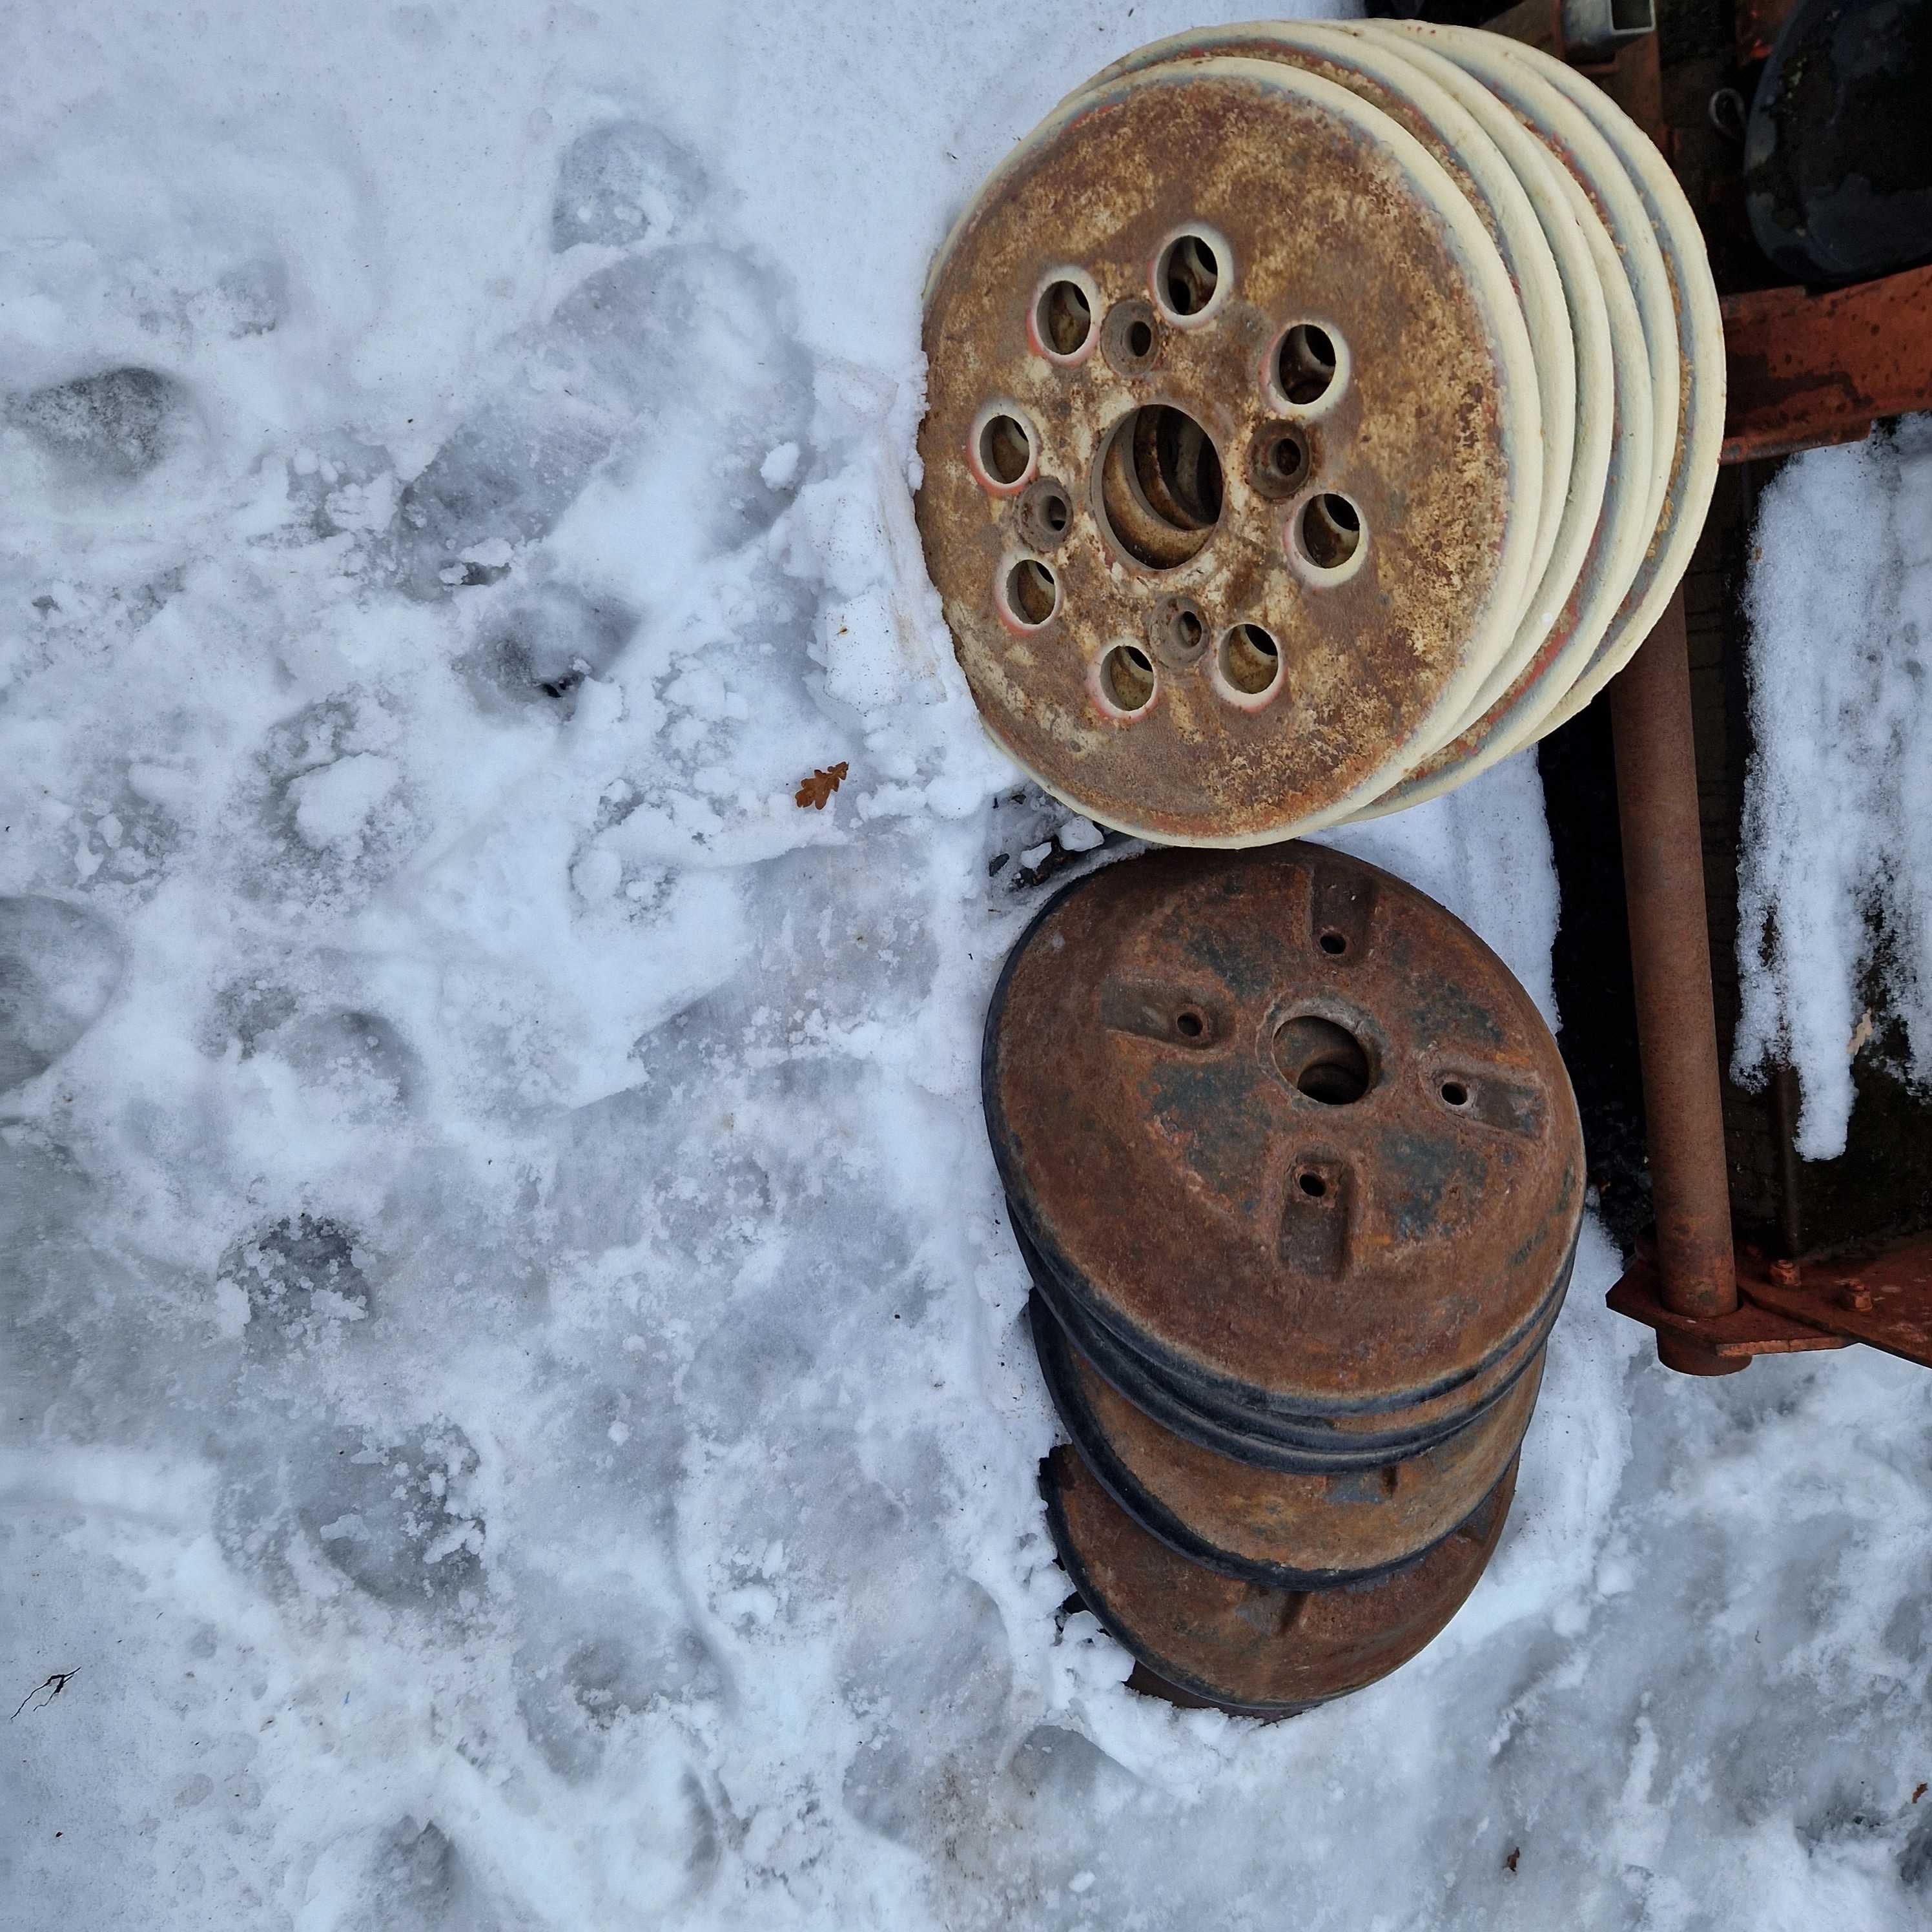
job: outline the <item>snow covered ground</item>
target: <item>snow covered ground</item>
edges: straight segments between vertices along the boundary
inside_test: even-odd
[[[1357,1699],[1271,1730],[1130,1696],[1124,1655],[1062,1600],[1034,1485],[1051,1433],[976,1106],[977,1030],[997,963],[1046,890],[1009,883],[1064,816],[1024,796],[980,736],[921,568],[909,496],[921,277],[949,218],[994,160],[1066,89],[1126,49],[1219,10],[1172,0],[1118,6],[214,6],[172,14],[32,0],[0,20],[0,1925],[412,1932],[644,1927],[1907,1927],[1932,1914],[1928,1675],[1932,1382],[1873,1354],[1772,1361],[1709,1386],[1667,1378],[1600,1301],[1616,1260],[1588,1230],[1501,1553],[1462,1617],[1418,1663]],[[1547,1006],[1556,896],[1534,764],[1519,759],[1459,795],[1342,838],[1470,917]],[[801,780],[844,760],[850,776],[822,812],[794,802]]]

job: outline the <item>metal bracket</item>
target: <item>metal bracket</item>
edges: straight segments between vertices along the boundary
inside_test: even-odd
[[[1921,1236],[1854,1256],[1841,1254],[1814,1256],[1797,1262],[1768,1259],[1754,1248],[1740,1248],[1736,1259],[1740,1304],[1733,1312],[1707,1318],[1682,1314],[1664,1306],[1656,1247],[1647,1236],[1640,1242],[1630,1266],[1606,1298],[1612,1310],[1709,1352],[1726,1366],[1758,1355],[1833,1349],[1860,1342],[1922,1366],[1932,1366],[1932,1238]]]

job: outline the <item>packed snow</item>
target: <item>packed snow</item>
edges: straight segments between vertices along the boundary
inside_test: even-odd
[[[209,5],[186,15],[32,2],[0,18],[0,1925],[356,1932],[694,1928],[1913,1926],[1932,1900],[1928,1670],[1932,1412],[1924,1374],[1874,1354],[1776,1360],[1710,1385],[1667,1377],[1600,1300],[1618,1258],[1589,1226],[1502,1547],[1463,1614],[1419,1661],[1361,1696],[1272,1728],[1130,1694],[1125,1654],[1064,1600],[1034,1483],[1052,1433],[976,1102],[978,1030],[1000,958],[1054,884],[1124,850],[1022,785],[981,736],[922,565],[912,513],[920,282],[946,224],[989,167],[1063,92],[1131,46],[1202,19],[1196,4],[661,8]],[[1519,758],[1448,800],[1337,837],[1471,919],[1550,1012],[1557,892],[1534,761]],[[1847,524],[1839,566],[1882,578],[1904,508]],[[1913,821],[1880,787],[1811,889],[1843,894],[1867,826]],[[1832,460],[1905,505],[1904,448]],[[798,789],[845,766],[817,809]]]

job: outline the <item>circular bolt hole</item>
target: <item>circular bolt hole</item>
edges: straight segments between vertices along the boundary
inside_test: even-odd
[[[1057,355],[1070,357],[1077,354],[1086,343],[1093,328],[1092,311],[1084,291],[1072,280],[1060,280],[1052,282],[1041,294],[1035,314],[1039,338]]]
[[[1071,524],[1072,510],[1072,500],[1065,488],[1054,478],[1040,478],[1029,486],[1019,500],[1022,530],[1031,547],[1042,550],[1054,547],[1064,537]]]
[[[1327,332],[1314,324],[1298,324],[1283,336],[1275,356],[1274,374],[1280,392],[1292,404],[1306,407],[1317,402],[1327,394],[1335,380],[1338,360],[1335,345]]]
[[[1188,1010],[1178,1014],[1176,1022],[1177,1030],[1183,1036],[1190,1039],[1198,1039],[1204,1034],[1205,1029],[1202,1016],[1197,1012]]]
[[[1138,298],[1118,302],[1110,310],[1102,328],[1102,347],[1108,362],[1119,374],[1132,377],[1144,373],[1155,359],[1159,342],[1153,305]]]
[[[1031,458],[1031,442],[1024,426],[1012,416],[998,412],[988,418],[980,430],[979,448],[981,464],[988,476],[1000,485],[1016,484],[1026,471]]]
[[[1451,1107],[1461,1108],[1467,1106],[1470,1096],[1467,1087],[1461,1082],[1449,1080],[1441,1084],[1440,1092],[1442,1099]]]
[[[1224,476],[1212,439],[1192,417],[1170,405],[1152,404],[1133,411],[1111,434],[1101,452],[1099,505],[1108,529],[1122,550],[1135,560],[1156,570],[1175,568],[1199,552],[1218,520],[1222,508]]]
[[[1275,640],[1266,629],[1256,623],[1244,622],[1234,626],[1223,638],[1220,649],[1220,666],[1222,676],[1232,689],[1246,696],[1258,697],[1273,688],[1281,674],[1280,656]]]
[[[1293,1086],[1306,1096],[1328,1106],[1348,1105],[1361,1099],[1372,1083],[1372,1067],[1366,1049],[1345,1028],[1318,1016],[1306,1015],[1286,1022],[1276,1033],[1274,1053],[1278,1068]]]
[[[1057,602],[1057,584],[1052,570],[1036,559],[1024,559],[1012,566],[1006,580],[1006,600],[1015,618],[1030,627],[1043,624],[1053,614]]]
[[[1304,483],[1311,464],[1306,442],[1299,430],[1280,423],[1264,424],[1256,435],[1250,466],[1251,478],[1258,493],[1268,500],[1279,500],[1292,494]]]
[[[1100,678],[1102,690],[1112,706],[1120,712],[1131,716],[1143,711],[1151,703],[1156,683],[1152,662],[1145,652],[1132,645],[1117,645],[1109,649],[1101,661]]]
[[[1178,236],[1160,251],[1160,260],[1154,270],[1154,284],[1161,298],[1177,316],[1198,316],[1214,298],[1214,292],[1221,284],[1221,264],[1212,243],[1198,234]]]
[[[1330,956],[1342,956],[1348,950],[1348,941],[1345,935],[1338,932],[1328,931],[1322,934],[1318,942],[1322,950]]]
[[[1298,1175],[1298,1186],[1304,1195],[1312,1198],[1322,1198],[1328,1192],[1328,1185],[1322,1176],[1312,1172],[1304,1171]]]
[[[1354,556],[1361,543],[1361,526],[1358,512],[1348,500],[1332,492],[1313,496],[1303,508],[1295,522],[1296,541],[1306,560],[1317,571],[1331,572],[1342,569]]]

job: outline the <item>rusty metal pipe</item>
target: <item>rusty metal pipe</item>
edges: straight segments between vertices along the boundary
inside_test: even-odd
[[[1672,1311],[1703,1318],[1730,1314],[1738,1306],[1705,896],[1684,603],[1680,589],[1649,638],[1610,688],[1618,791],[1662,1299]],[[1686,1374],[1723,1374],[1747,1365],[1683,1338],[1659,1333],[1659,1359]]]

